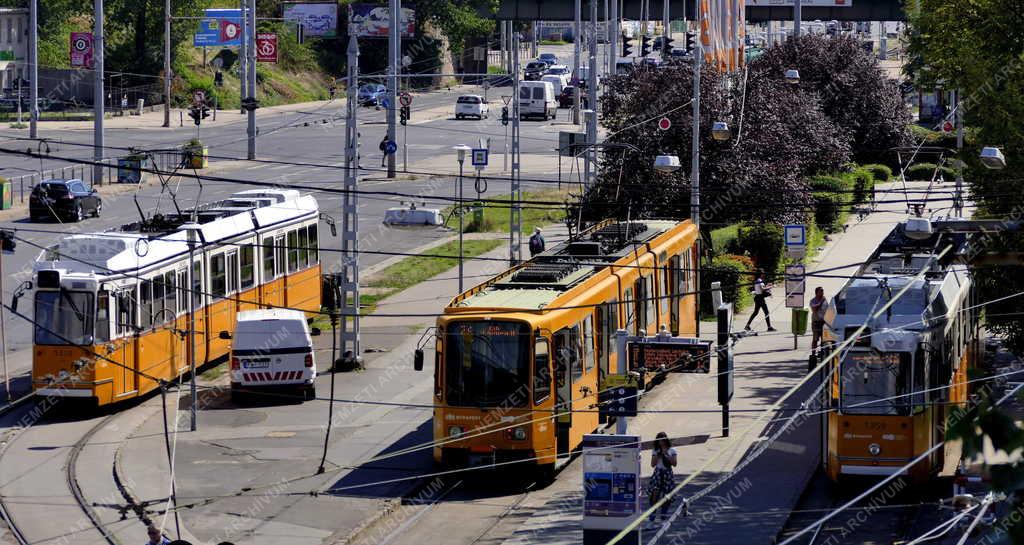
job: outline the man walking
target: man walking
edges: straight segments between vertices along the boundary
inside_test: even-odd
[[[529,248],[531,256],[532,257],[544,251],[545,249],[545,241],[542,235],[542,230],[539,226],[535,228],[535,231],[529,240]]]
[[[825,321],[825,314],[828,307],[827,301],[824,295],[824,291],[822,287],[815,288],[815,295],[810,302],[812,338],[811,347],[812,353],[815,353],[822,338]]]

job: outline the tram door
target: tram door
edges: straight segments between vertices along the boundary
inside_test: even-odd
[[[136,359],[138,336],[135,332],[136,308],[136,303],[134,295],[135,287],[121,289],[116,292],[115,303],[117,307],[115,318],[114,330],[121,338],[118,343],[118,348],[114,357],[116,361],[121,361],[120,371],[122,379],[120,393],[136,390],[136,379],[137,363]]]
[[[567,454],[570,449],[570,435],[572,424],[572,372],[581,366],[580,341],[580,335],[579,326],[573,326],[557,331],[554,336],[555,352],[555,367],[556,395],[554,408],[556,413],[556,442],[558,454]]]

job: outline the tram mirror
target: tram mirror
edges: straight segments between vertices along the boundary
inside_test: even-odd
[[[424,351],[421,349],[416,349],[414,352],[414,371],[422,371],[424,366]]]
[[[321,329],[317,327],[312,327],[310,331],[310,335],[313,336],[317,336],[321,335]]]
[[[229,340],[232,338],[231,334],[227,331],[220,331],[218,335],[220,339],[225,340]]]

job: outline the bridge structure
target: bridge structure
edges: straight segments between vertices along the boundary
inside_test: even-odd
[[[802,6],[802,21],[831,21],[907,21],[903,2],[896,0],[847,0],[849,5],[841,7]],[[537,20],[552,21],[572,21],[575,17],[575,0],[500,0],[496,18],[500,20],[533,21]],[[745,12],[747,22],[754,23],[770,21],[787,21],[793,19],[793,9],[791,5],[755,6],[747,5]],[[696,9],[696,0],[668,0],[672,20],[692,19]],[[620,18],[635,20],[640,20],[642,0],[621,0]],[[649,13],[655,14],[654,20],[662,13],[664,0],[649,0]],[[583,0],[584,14],[588,13],[589,0]],[[596,0],[602,4],[604,0]]]

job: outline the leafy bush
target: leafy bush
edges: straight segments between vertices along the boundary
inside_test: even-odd
[[[777,271],[782,259],[782,255],[784,244],[782,228],[778,225],[766,223],[747,223],[739,228],[733,254],[749,255],[756,267],[763,269],[769,274]]]
[[[715,257],[710,265],[701,276],[702,289],[709,290],[712,282],[720,282],[724,301],[734,303],[734,309],[740,312],[750,301],[750,285],[753,281],[752,274],[753,270],[748,259],[740,256],[726,254]],[[702,315],[712,315],[711,302],[711,297],[702,297]]]
[[[892,179],[892,169],[886,165],[880,164],[868,164],[861,167],[861,168],[872,173],[876,182],[886,182]]]
[[[738,236],[739,224],[735,224],[711,230],[712,248],[716,254],[720,254],[728,252],[730,248],[734,247],[735,241]]]
[[[916,163],[905,170],[905,175],[908,180],[931,180],[936,169],[935,163]],[[955,179],[956,175],[955,171],[948,167],[938,167],[939,172],[947,181]]]
[[[844,178],[830,175],[819,175],[811,178],[808,184],[814,200],[814,220],[819,229],[827,233],[840,231],[848,213],[847,207],[852,200],[852,184]]]
[[[848,184],[852,182],[853,190],[853,203],[858,204],[866,202],[873,193],[875,182],[875,178],[873,173],[863,168],[859,168],[847,174]]]

